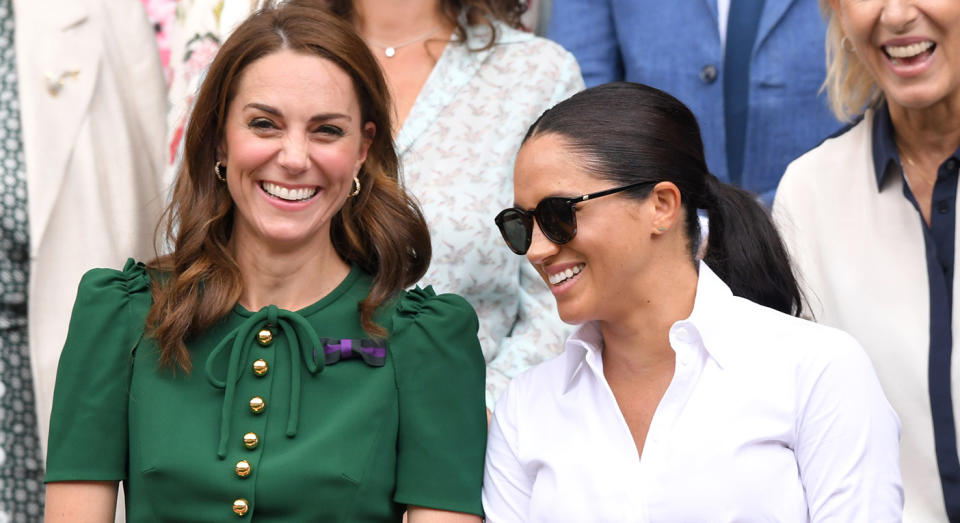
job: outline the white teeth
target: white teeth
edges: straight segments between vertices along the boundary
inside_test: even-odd
[[[917,56],[933,47],[934,43],[930,41],[924,41],[902,46],[894,46],[890,45],[882,47],[886,53],[893,58],[911,58]]]
[[[318,190],[316,187],[312,188],[305,188],[291,189],[269,182],[262,182],[261,185],[264,191],[274,197],[289,201],[299,201],[308,199],[314,196]]]
[[[576,266],[557,273],[549,276],[548,278],[551,285],[557,285],[571,278],[575,275],[581,272],[581,271],[585,265],[581,264]]]

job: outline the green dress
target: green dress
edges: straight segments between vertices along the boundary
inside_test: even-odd
[[[372,278],[355,266],[337,288],[318,302],[294,313],[270,306],[254,313],[238,306],[218,324],[187,344],[194,365],[191,373],[159,367],[156,343],[144,333],[145,316],[151,304],[150,279],[143,265],[129,261],[123,271],[93,269],[82,279],[58,371],[50,433],[46,481],[123,480],[129,521],[313,521],[336,522],[399,521],[407,504],[482,515],[480,498],[486,434],[484,403],[484,362],[477,338],[478,323],[473,309],[459,295],[435,295],[430,288],[407,291],[381,310],[378,322],[390,331],[386,342],[371,341],[361,328],[357,306],[370,289]]]

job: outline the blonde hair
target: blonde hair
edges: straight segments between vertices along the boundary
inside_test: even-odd
[[[833,9],[830,0],[819,0],[819,6],[827,25],[825,45],[827,74],[821,89],[826,90],[832,112],[840,120],[849,122],[868,108],[877,106],[883,100],[883,94],[877,85],[874,78],[855,53],[844,48],[843,41],[845,37],[839,14]]]

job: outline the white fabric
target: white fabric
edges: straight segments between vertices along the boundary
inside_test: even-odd
[[[58,359],[65,337],[77,286],[84,271],[94,267],[120,267],[130,255],[144,260],[153,256],[153,233],[163,202],[161,177],[166,105],[165,84],[154,34],[140,0],[15,0],[17,65],[27,179],[31,251],[29,302],[29,334],[41,443],[45,449]]]
[[[725,45],[729,12],[730,4],[731,0],[717,0],[718,20],[718,27],[721,45],[721,51],[725,51]]]
[[[669,342],[676,352],[676,372],[652,419],[642,456],[638,457],[634,441],[603,374],[602,345],[599,329],[591,322],[580,327],[567,342],[565,354],[539,366],[514,380],[496,408],[488,440],[483,498],[487,522],[511,522],[802,521],[875,522],[898,521],[903,500],[898,465],[898,419],[884,397],[868,359],[856,342],[844,333],[767,309],[732,295],[724,283],[702,263],[692,316],[672,325]]]
[[[928,378],[929,350],[929,286],[921,216],[903,194],[902,176],[888,176],[882,191],[878,190],[872,154],[873,111],[869,111],[861,122],[840,137],[832,138],[790,164],[777,191],[773,215],[793,259],[813,317],[821,323],[847,330],[863,345],[893,406],[903,423],[902,468],[905,493],[904,521],[911,523],[941,522],[947,520],[936,460]],[[960,361],[955,344],[952,369],[954,419],[960,420],[960,381]],[[952,331],[960,334],[960,308],[953,308]],[[960,303],[960,285],[953,284],[953,303]]]

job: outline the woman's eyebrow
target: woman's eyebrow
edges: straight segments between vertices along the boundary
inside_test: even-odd
[[[333,112],[328,113],[322,113],[314,115],[310,119],[311,122],[318,121],[326,121],[336,119],[344,119],[351,122],[352,118],[348,114]],[[255,102],[247,104],[244,108],[253,108],[278,117],[282,117],[283,115],[281,111],[271,106]]]

